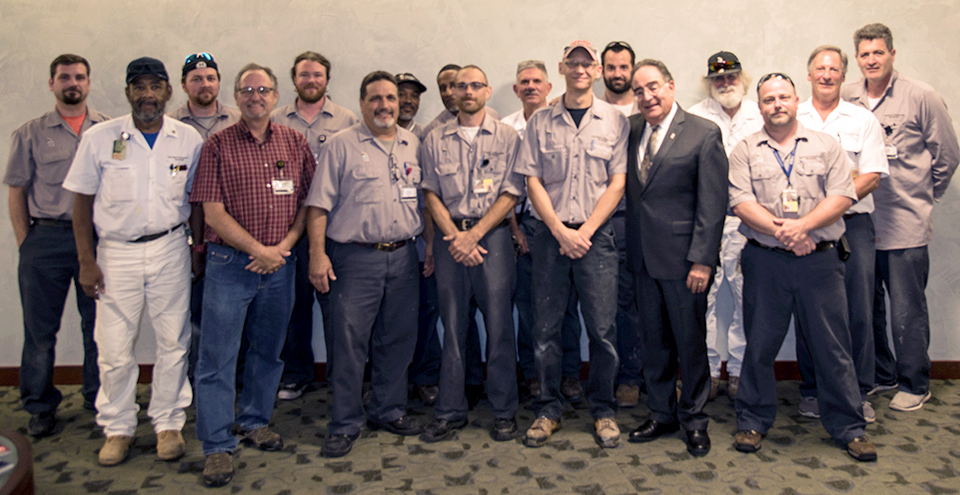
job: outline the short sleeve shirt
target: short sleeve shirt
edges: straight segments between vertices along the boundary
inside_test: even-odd
[[[268,246],[276,245],[287,235],[306,196],[315,171],[316,163],[303,135],[291,128],[275,123],[270,124],[269,133],[263,142],[258,142],[242,119],[236,124],[212,136],[204,143],[195,186],[190,198],[193,203],[222,203],[227,213],[261,244]],[[208,225],[204,235],[206,241],[223,244],[223,239]],[[292,181],[292,192],[288,194],[283,191],[284,181]],[[279,186],[284,193],[274,193]]]
[[[216,112],[213,118],[213,124],[208,128],[204,127],[198,119],[191,113],[187,104],[170,113],[169,116],[191,126],[198,131],[204,140],[208,139],[210,135],[225,129],[238,122],[242,116],[238,109],[221,105],[218,100],[216,103]]]
[[[327,141],[321,152],[316,178],[312,184],[307,204],[328,211],[326,236],[336,242],[345,243],[357,242],[362,243],[394,242],[413,238],[422,231],[422,220],[416,193],[421,181],[421,171],[418,159],[420,141],[413,133],[398,127],[391,152],[386,151],[362,121],[337,134]]]
[[[188,200],[203,142],[201,136],[193,128],[166,116],[152,149],[142,134],[135,126],[131,116],[127,115],[118,119],[102,123],[84,132],[77,152],[63,185],[65,189],[81,194],[95,196],[93,218],[99,238],[120,241],[127,241],[173,228],[189,218],[191,208]],[[114,153],[119,141],[126,152]]]
[[[850,158],[854,177],[860,174],[878,173],[883,180],[889,176],[889,168],[884,149],[883,136],[879,123],[870,111],[841,100],[837,106],[824,121],[809,99],[798,106],[797,120],[809,129],[826,133],[832,136],[839,142]],[[847,213],[870,213],[874,211],[874,204],[872,193],[856,202]]]
[[[318,159],[321,146],[331,137],[338,132],[359,122],[355,113],[333,102],[327,95],[322,108],[312,122],[307,122],[297,109],[295,102],[289,104],[274,110],[271,115],[271,120],[298,131],[304,135],[316,161]]]
[[[798,123],[795,137],[786,147],[782,147],[763,130],[745,138],[736,146],[730,158],[729,180],[730,184],[730,206],[734,207],[746,201],[756,202],[777,218],[801,218],[809,213],[828,196],[844,196],[856,202],[857,198],[846,154],[840,144],[829,135],[807,129]],[[810,232],[809,236],[814,242],[838,240],[845,230],[843,219],[839,220],[833,224]],[[776,238],[754,231],[744,221],[738,230],[747,237],[769,247],[782,247]],[[799,211],[791,213],[783,212],[782,192],[790,185],[799,196]],[[789,182],[786,173],[777,160],[773,152],[776,148],[783,159],[791,153],[795,142],[796,150]],[[785,160],[785,166],[789,171],[789,160]]]
[[[63,189],[62,184],[68,172],[75,155],[80,139],[56,109],[26,123],[13,133],[12,145],[4,183],[10,186],[27,188],[27,201],[29,216],[36,218],[63,220],[71,221],[73,208],[73,194]],[[81,128],[81,135],[94,125],[109,120],[107,116],[89,108]]]
[[[584,223],[592,213],[600,197],[606,190],[610,175],[626,173],[626,145],[629,132],[629,122],[620,111],[595,97],[593,103],[582,118],[580,128],[576,127],[568,110],[561,104],[535,112],[529,119],[514,171],[528,177],[533,176],[541,179],[557,215],[562,222],[573,224]],[[540,214],[533,209],[534,217],[542,221]]]
[[[732,118],[725,112],[721,104],[713,98],[708,98],[688,109],[689,113],[708,119],[717,124],[721,131],[725,151],[729,157],[734,147],[744,138],[761,130],[764,124],[756,102],[746,99],[742,99],[740,108]]]
[[[519,198],[523,192],[523,176],[514,173],[513,168],[520,141],[517,132],[508,125],[485,116],[478,133],[472,143],[466,141],[458,131],[458,121],[453,121],[431,132],[421,145],[421,166],[423,170],[422,188],[438,195],[453,218],[480,218],[486,213],[501,194],[507,193]]]

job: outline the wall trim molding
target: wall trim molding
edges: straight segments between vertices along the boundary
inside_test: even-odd
[[[960,379],[960,361],[933,361],[931,365],[931,378],[940,380],[951,379]],[[73,366],[56,366],[54,370],[54,383],[61,385],[79,385],[82,380],[82,368],[78,365]],[[778,380],[799,380],[800,376],[796,361],[777,361],[775,365],[775,373]],[[19,386],[19,367],[0,367],[0,386]],[[151,383],[153,364],[140,364],[140,370],[139,383]],[[315,375],[320,383],[325,381],[325,363],[315,363]],[[581,372],[581,379],[586,379],[589,372],[589,363],[583,362]],[[726,378],[725,362],[721,377]]]

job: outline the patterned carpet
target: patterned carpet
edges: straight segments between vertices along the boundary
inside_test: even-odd
[[[748,455],[733,450],[734,413],[730,401],[723,396],[708,405],[713,452],[703,458],[690,457],[680,436],[640,445],[626,443],[626,434],[647,416],[645,406],[619,412],[623,444],[617,449],[603,450],[594,442],[588,410],[566,407],[562,428],[544,448],[528,449],[519,442],[494,443],[487,434],[493,420],[486,400],[470,413],[470,423],[455,440],[425,445],[416,438],[364,430],[350,455],[339,460],[320,457],[320,445],[326,433],[328,388],[322,387],[294,401],[279,403],[272,420],[287,444],[282,452],[267,453],[244,447],[235,452],[237,475],[231,484],[215,491],[222,493],[302,494],[405,493],[428,494],[550,494],[563,493],[589,495],[637,493],[663,494],[797,494],[868,493],[873,494],[960,493],[960,387],[948,381],[933,381],[933,398],[920,412],[898,413],[887,408],[893,391],[874,397],[878,419],[867,431],[878,447],[878,463],[856,463],[830,440],[818,421],[797,414],[797,382],[781,382],[779,416],[758,454]],[[119,467],[103,468],[95,460],[103,439],[91,413],[82,409],[78,386],[65,386],[61,410],[62,430],[54,436],[33,442],[37,494],[77,494],[100,493],[116,495],[215,493],[201,484],[203,458],[191,409],[184,432],[189,450],[183,459],[168,464],[155,458],[155,438],[145,414],[150,389],[141,386],[138,397],[141,407],[137,444],[129,460]],[[0,387],[0,426],[24,431],[29,415],[20,407],[18,389]],[[429,422],[432,412],[411,399],[410,411]],[[531,410],[522,408],[518,418],[522,431],[534,420]]]

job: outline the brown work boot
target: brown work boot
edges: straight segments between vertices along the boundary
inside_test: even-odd
[[[535,399],[539,398],[541,393],[541,389],[539,381],[535,378],[530,378],[525,381],[526,387],[531,398]]]
[[[599,445],[604,448],[614,448],[619,445],[620,431],[615,418],[612,417],[598,418],[595,422],[596,439]]]
[[[762,435],[754,430],[739,430],[735,436],[735,447],[737,451],[748,453],[754,453],[761,449],[761,443]]]
[[[234,475],[234,469],[232,461],[232,453],[228,452],[220,452],[206,456],[203,473],[203,479],[205,484],[209,487],[220,487],[230,482]]]
[[[860,462],[872,462],[877,460],[877,451],[875,445],[864,435],[856,438],[846,445],[846,451],[852,458]]]
[[[185,442],[180,430],[165,430],[157,433],[157,452],[158,458],[164,461],[171,461],[181,458],[185,453]]]
[[[280,451],[283,447],[283,441],[280,435],[270,430],[267,425],[250,431],[239,430],[238,432],[243,441],[263,451]]]
[[[583,390],[582,385],[576,377],[569,376],[562,378],[560,390],[563,396],[567,398],[569,402],[576,404],[583,401]]]
[[[710,376],[710,387],[709,391],[708,400],[711,401],[715,400],[719,395],[719,391],[721,382],[719,377],[714,377]]]
[[[550,437],[552,433],[560,429],[560,422],[552,420],[544,416],[539,416],[534,422],[530,428],[526,432],[525,444],[529,447],[539,447],[545,443]]]
[[[635,407],[639,402],[640,391],[639,386],[626,384],[620,384],[616,391],[616,397],[618,401],[619,407],[628,408]]]
[[[126,460],[129,454],[132,441],[132,437],[123,435],[107,436],[105,443],[99,452],[98,461],[101,466],[114,466],[121,463]]]

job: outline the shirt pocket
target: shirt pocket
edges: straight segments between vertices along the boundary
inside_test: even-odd
[[[134,201],[137,187],[137,174],[135,168],[130,165],[106,165],[102,171],[102,193],[108,203],[121,203]]]
[[[376,203],[380,200],[383,194],[379,179],[381,174],[379,170],[372,166],[365,166],[361,165],[355,167],[352,172],[354,183],[353,192],[352,196],[357,203],[367,204]]]
[[[70,150],[59,148],[50,148],[45,145],[37,155],[38,161],[36,172],[37,177],[44,183],[52,185],[58,185],[62,183],[68,173],[72,159],[72,154]]]
[[[555,145],[541,148],[542,174],[542,179],[545,184],[550,184],[562,182],[566,179],[568,170],[567,149],[562,146]]]
[[[795,170],[797,184],[794,184],[800,196],[808,198],[817,199],[824,197],[824,187],[825,183],[826,167],[821,158],[817,157],[800,157]]]
[[[588,158],[588,163],[587,170],[591,178],[596,183],[605,185],[608,181],[608,167],[612,154],[612,147],[608,144],[596,142],[584,151]]]
[[[757,156],[752,159],[757,164],[750,167],[750,177],[754,195],[758,203],[765,206],[775,204],[778,200],[782,189],[779,177],[783,175],[783,171],[778,166],[765,163]]]
[[[177,170],[175,175],[172,170],[169,174],[171,175],[168,190],[167,196],[174,205],[175,206],[179,206],[184,200],[186,193],[185,189],[188,175],[188,169]]]
[[[461,176],[457,173],[460,169],[460,162],[451,162],[438,164],[437,169],[438,180],[441,191],[441,195],[445,201],[449,201],[462,197],[465,193],[465,188],[461,181]]]

